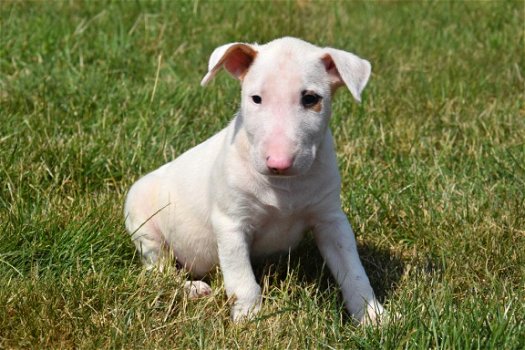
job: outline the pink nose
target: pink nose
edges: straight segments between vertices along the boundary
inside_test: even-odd
[[[266,164],[270,171],[274,174],[279,174],[279,175],[283,174],[292,166],[293,162],[293,158],[289,157],[277,156],[268,156],[266,159]]]

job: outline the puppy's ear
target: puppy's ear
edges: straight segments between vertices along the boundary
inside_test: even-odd
[[[325,48],[325,53],[322,59],[325,68],[331,79],[332,90],[344,84],[350,91],[355,99],[360,103],[361,97],[361,93],[368,81],[371,71],[371,64],[366,60],[360,58],[352,53],[332,48]]]
[[[254,45],[242,43],[231,43],[219,47],[215,49],[210,57],[208,65],[208,72],[201,81],[201,85],[204,86],[212,79],[223,66],[227,71],[237,79],[242,80],[256,56],[257,52]]]

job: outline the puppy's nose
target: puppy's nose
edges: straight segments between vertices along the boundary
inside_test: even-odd
[[[294,159],[292,157],[280,156],[268,156],[266,159],[266,164],[271,173],[277,175],[281,175],[285,174],[287,170],[291,168]]]

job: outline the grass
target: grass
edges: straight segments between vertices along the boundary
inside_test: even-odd
[[[521,349],[525,347],[525,199],[524,6],[522,2],[323,2],[300,0],[281,2],[160,2],[2,1],[0,9],[0,348],[198,348]],[[310,239],[288,258],[256,267],[266,296],[260,318],[244,325],[232,325],[220,274],[209,276],[216,293],[209,298],[189,302],[179,289],[185,277],[179,270],[151,275],[143,272],[123,224],[122,205],[126,191],[135,180],[222,129],[233,114],[239,101],[239,85],[223,73],[206,89],[198,87],[212,49],[230,41],[264,42],[283,35],[297,36],[318,44],[351,50],[373,62],[373,74],[361,105],[354,104],[348,91],[337,93],[331,125],[335,134],[342,177],[344,207],[356,231],[362,258],[378,296],[400,319],[381,328],[356,328],[345,314],[338,290]]]

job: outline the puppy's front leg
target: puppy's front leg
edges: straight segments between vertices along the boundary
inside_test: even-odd
[[[219,257],[221,270],[223,275],[226,292],[229,298],[233,299],[233,305],[231,309],[231,316],[234,321],[239,321],[245,318],[249,318],[254,314],[258,312],[261,306],[261,288],[257,283],[254,275],[250,259],[250,248],[251,238],[249,234],[244,232],[241,225],[225,215],[216,212],[213,216],[213,224],[217,240]]]
[[[362,323],[375,322],[384,311],[382,306],[376,299],[368,278],[358,255],[354,234],[346,216],[340,209],[335,215],[331,214],[320,222],[314,227],[314,233],[317,245],[323,257],[327,263],[334,276],[340,285],[347,310],[358,320]]]

